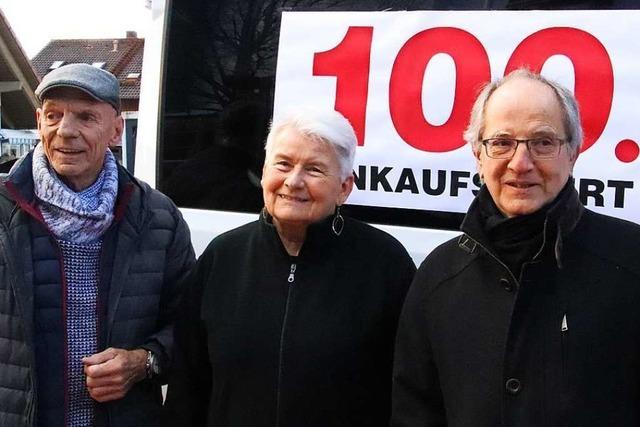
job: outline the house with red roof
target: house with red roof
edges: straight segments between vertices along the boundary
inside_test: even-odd
[[[16,158],[29,151],[38,142],[39,137],[35,131],[35,112],[39,104],[34,92],[39,82],[38,78],[17,38],[7,20],[0,9],[0,172],[6,172]]]

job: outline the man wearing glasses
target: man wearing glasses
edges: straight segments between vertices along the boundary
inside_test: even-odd
[[[640,225],[590,212],[580,204],[571,174],[583,139],[575,96],[558,84],[521,68],[484,88],[474,104],[465,139],[471,144],[483,185],[460,227],[464,234],[434,250],[421,265],[405,302],[397,337],[393,395],[393,426],[519,426],[640,426]]]

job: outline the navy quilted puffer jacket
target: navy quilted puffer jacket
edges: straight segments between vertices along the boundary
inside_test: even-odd
[[[100,351],[108,347],[131,349],[146,348],[158,355],[161,367],[167,368],[170,361],[174,310],[180,292],[178,284],[195,260],[187,226],[177,208],[166,196],[137,180],[119,167],[119,193],[115,211],[116,219],[103,238],[100,285],[105,291],[99,323]],[[27,155],[0,184],[0,426],[33,427],[44,413],[58,415],[63,408],[41,407],[37,391],[39,378],[46,375],[48,380],[65,377],[55,371],[59,365],[54,359],[49,366],[37,366],[35,344],[51,338],[44,326],[34,324],[34,318],[58,320],[63,313],[43,306],[38,301],[46,298],[46,292],[38,294],[41,289],[59,288],[61,282],[59,252],[54,238],[48,233],[34,202],[31,155]],[[138,382],[122,400],[96,405],[96,426],[124,427],[157,424],[161,402],[161,378]]]

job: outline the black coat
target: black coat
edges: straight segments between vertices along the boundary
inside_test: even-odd
[[[466,234],[439,247],[423,262],[408,294],[399,325],[394,372],[393,427],[427,426],[476,427],[517,426],[638,426],[640,420],[640,225],[586,211],[573,190],[570,203],[548,214],[556,217],[563,237],[556,241],[553,230],[545,229],[545,248],[540,259],[524,264],[520,278],[516,278],[500,259],[487,249],[490,245],[476,221],[477,200],[472,205],[463,225]]]
[[[179,291],[178,283],[195,260],[187,227],[178,210],[168,198],[129,175],[119,166],[119,192],[114,222],[104,236],[100,275],[101,287],[107,280],[108,290],[104,315],[99,320],[102,350],[109,346],[130,349],[142,347],[155,351],[164,367],[168,367],[173,338],[172,324]],[[34,311],[43,308],[35,306],[35,286],[40,278],[49,278],[52,287],[58,286],[56,293],[60,293],[60,263],[55,239],[38,219],[39,213],[35,210],[30,154],[0,184],[0,426],[34,427],[38,419],[39,404],[36,372],[58,374],[52,371],[64,368],[52,359],[49,366],[36,366],[35,337],[43,325],[34,325]],[[145,380],[136,384],[123,399],[96,405],[97,425],[119,427],[158,423],[162,400],[160,382],[156,380]],[[62,312],[51,312],[52,320],[62,317]],[[62,394],[62,390],[51,390],[52,393]]]
[[[415,265],[399,242],[384,232],[349,218],[340,237],[333,235],[329,220],[310,226],[299,257],[287,255],[274,227],[262,216],[259,220],[217,237],[208,247],[187,279],[189,289],[180,318],[176,324],[176,362],[167,395],[168,424],[172,426],[259,427],[292,427],[387,426],[389,422],[392,361],[395,331],[402,302],[415,272]]]

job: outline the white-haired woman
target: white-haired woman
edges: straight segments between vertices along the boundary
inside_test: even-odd
[[[356,137],[348,121],[340,113],[302,110],[273,123],[267,140],[262,182],[265,207],[258,220],[219,236],[209,245],[189,277],[182,315],[176,326],[176,364],[167,399],[168,419],[171,425],[224,427],[387,426],[389,421],[392,355],[397,320],[404,297],[415,271],[415,266],[402,245],[388,234],[341,214],[340,209],[352,190]]]

